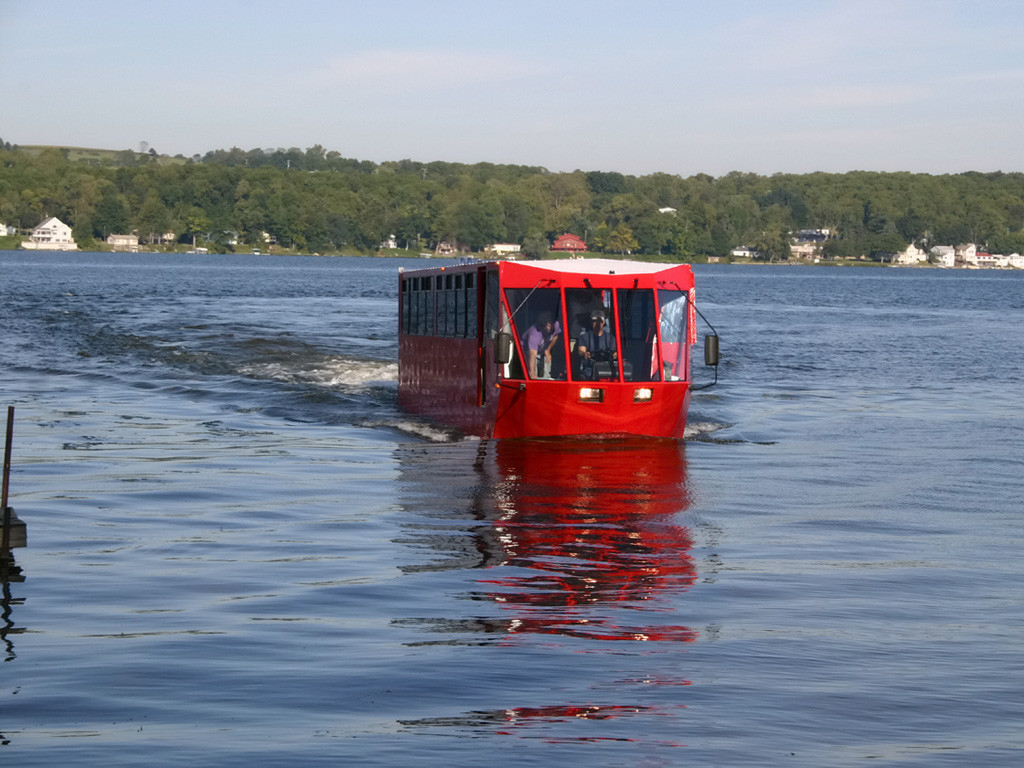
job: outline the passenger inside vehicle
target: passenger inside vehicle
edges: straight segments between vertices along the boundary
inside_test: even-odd
[[[577,363],[578,379],[591,381],[617,378],[616,347],[614,334],[607,326],[607,319],[604,309],[594,309],[590,316],[590,327],[581,331],[577,338],[574,353]]]
[[[564,354],[559,356],[562,333],[561,323],[554,319],[551,312],[544,311],[538,314],[536,322],[525,331],[521,338],[522,346],[527,358],[527,370],[530,377],[543,379],[564,378],[564,364],[559,371],[555,365],[556,360],[560,360],[564,363]]]

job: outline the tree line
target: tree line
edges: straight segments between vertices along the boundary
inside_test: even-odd
[[[583,238],[591,250],[697,262],[745,245],[770,258],[787,258],[793,231],[827,228],[833,235],[823,246],[827,259],[903,251],[911,242],[921,247],[974,243],[994,253],[1024,252],[1024,174],[995,172],[934,175],[899,172],[866,172],[757,175],[736,171],[717,178],[702,174],[686,177],[664,173],[636,176],[606,171],[551,172],[542,167],[401,160],[377,163],[351,159],[317,145],[306,149],[219,150],[175,161],[150,153],[119,152],[103,165],[74,162],[58,148],[29,153],[0,140],[0,222],[28,230],[50,215],[72,226],[76,239],[85,247],[114,233],[137,232],[143,242],[157,242],[169,231],[183,243],[199,237],[218,250],[230,250],[235,240],[254,246],[270,241],[305,253],[370,252],[392,235],[401,249],[431,250],[442,241],[475,252],[494,242],[520,243],[525,252],[539,256],[559,233],[571,232]]]

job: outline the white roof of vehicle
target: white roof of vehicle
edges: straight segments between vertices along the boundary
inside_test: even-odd
[[[617,275],[640,274],[650,274],[681,266],[681,264],[608,259],[560,259],[556,260],[548,260],[516,262],[517,265],[561,272],[568,272],[580,274],[613,274]]]

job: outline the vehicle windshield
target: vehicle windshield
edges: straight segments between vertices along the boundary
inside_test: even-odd
[[[512,314],[510,331],[519,340],[518,351],[511,365],[509,374],[510,378],[566,379],[565,345],[563,335],[560,291],[556,288],[542,288],[532,289],[510,288],[505,291],[507,303]]]
[[[658,363],[657,350],[658,323],[656,319],[653,289],[618,289],[617,296],[622,355],[623,378],[627,381],[660,381],[662,377]]]
[[[512,378],[594,381],[652,382],[686,380],[689,374],[687,335],[688,329],[688,292],[676,289],[657,289],[657,303],[654,288],[615,289],[590,288],[565,290],[564,315],[560,290],[556,288],[507,288],[504,294],[510,317],[503,321],[504,330],[515,336],[514,354],[505,375]]]
[[[611,289],[566,289],[566,302],[570,353],[572,360],[571,373],[573,380],[586,381],[618,381],[619,375],[615,317]]]

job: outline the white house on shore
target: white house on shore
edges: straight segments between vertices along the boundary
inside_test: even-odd
[[[484,253],[500,258],[512,259],[513,260],[519,256],[521,252],[521,245],[510,243],[494,243],[485,246]]]
[[[976,259],[975,264],[980,268],[1004,268],[1008,266],[1005,256],[992,254],[987,252],[979,251],[976,254]]]
[[[932,263],[939,267],[947,268],[951,268],[955,266],[955,248],[952,246],[935,246],[930,249],[930,256]]]
[[[730,251],[730,256],[744,258],[758,258],[760,255],[758,251],[748,246],[740,246]]]
[[[811,242],[793,241],[790,246],[790,250],[792,258],[798,258],[810,260],[816,260],[821,258],[823,250],[821,243]]]
[[[956,246],[935,246],[930,249],[930,261],[936,266],[949,268],[982,269],[1024,269],[1024,255],[1017,253],[1007,255],[999,254],[993,254],[980,250],[973,244],[963,244]]]
[[[927,263],[928,259],[928,254],[923,250],[912,243],[903,251],[894,255],[892,263],[899,265],[913,265]]]
[[[72,237],[72,229],[55,217],[50,217],[37,226],[32,233],[29,240],[21,243],[22,249],[37,250],[77,250],[78,246]]]
[[[106,240],[112,251],[125,251],[135,253],[139,252],[139,239],[137,234],[132,233],[130,234],[110,234]]]
[[[960,267],[978,267],[978,262],[977,258],[978,250],[976,244],[962,244],[955,247],[955,266]]]

